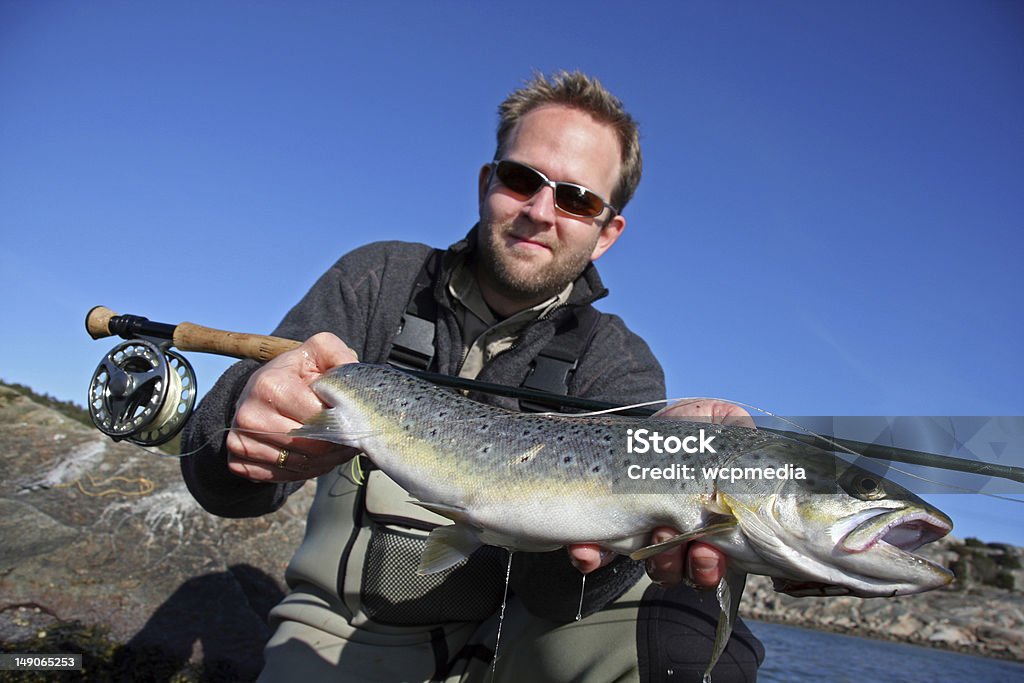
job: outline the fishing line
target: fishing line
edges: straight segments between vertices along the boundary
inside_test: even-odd
[[[361,462],[361,457],[358,455],[351,459],[350,464],[350,479],[358,486],[363,486],[366,482],[367,478],[366,474],[363,470]]]
[[[506,571],[506,578],[501,608],[499,613],[497,630],[494,651],[489,676],[492,683],[495,677],[498,657],[499,647],[508,594],[513,555],[514,551],[508,548],[508,561]]]
[[[578,610],[575,620],[578,621],[582,619],[582,608],[584,599],[585,589],[587,574],[583,573],[582,576],[581,589]]]
[[[147,495],[155,490],[155,484],[149,479],[145,477],[130,478],[122,476],[115,476],[100,480],[95,479],[90,473],[85,473],[92,490],[88,490],[83,484],[81,477],[71,482],[56,485],[55,488],[62,488],[76,486],[82,494],[91,497],[105,497],[110,495],[141,496]],[[101,486],[119,481],[128,484],[137,484],[139,489],[133,490],[120,489],[116,485],[102,490]]]
[[[534,415],[564,417],[568,418],[591,417],[622,412],[624,411],[643,408],[648,408],[657,405],[666,404],[670,401],[667,399],[660,399],[646,402],[620,406],[616,406],[604,409],[578,413],[563,413],[555,411],[548,412],[534,413]],[[681,401],[687,399],[677,399]]]

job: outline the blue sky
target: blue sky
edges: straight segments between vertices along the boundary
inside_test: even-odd
[[[493,154],[496,105],[534,69],[580,68],[600,77],[627,104],[642,126],[646,175],[627,215],[627,232],[598,265],[612,294],[600,307],[619,314],[650,343],[666,368],[670,395],[719,395],[791,415],[1024,415],[1022,244],[1024,201],[1024,4],[1009,2],[684,2],[616,3],[342,2],[40,2],[0,2],[0,280],[7,308],[0,337],[0,377],[82,403],[92,371],[110,344],[88,339],[81,320],[96,303],[167,322],[189,321],[229,329],[267,333],[318,276],[343,252],[373,239],[407,239],[443,246],[461,237],[476,219],[476,170]],[[1021,506],[960,495],[935,497],[957,522],[957,534],[1023,543]],[[201,388],[210,385],[229,361],[192,355]]]

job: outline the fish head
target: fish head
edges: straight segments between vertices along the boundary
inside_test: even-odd
[[[807,477],[781,480],[773,491],[718,493],[723,503],[729,508],[750,547],[764,560],[776,582],[776,589],[795,595],[852,595],[862,597],[877,597],[917,593],[945,586],[953,580],[951,571],[915,553],[921,546],[946,536],[953,528],[948,516],[907,489],[886,478],[814,448],[815,453],[799,453],[803,448],[786,444],[786,461],[799,464]]]

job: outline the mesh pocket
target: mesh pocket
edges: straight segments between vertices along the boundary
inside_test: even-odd
[[[427,540],[423,536],[376,525],[369,541],[363,573],[361,602],[365,613],[376,622],[389,625],[422,625],[456,621],[477,621],[485,619],[499,608],[504,591],[507,551],[490,546],[481,547],[470,558],[447,570],[424,576],[417,575],[415,571]]]

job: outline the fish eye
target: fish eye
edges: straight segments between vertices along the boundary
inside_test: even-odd
[[[853,494],[866,499],[877,499],[886,496],[881,480],[877,477],[868,473],[861,472],[854,475],[852,481]]]

